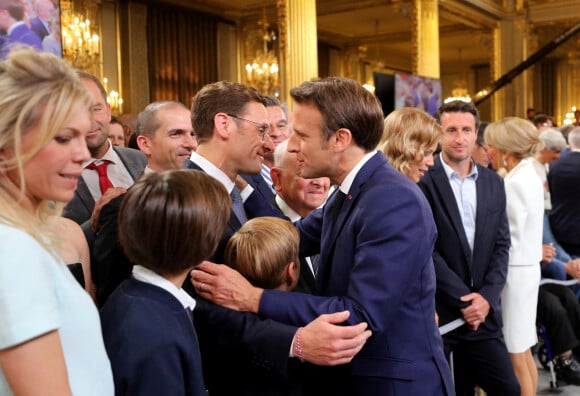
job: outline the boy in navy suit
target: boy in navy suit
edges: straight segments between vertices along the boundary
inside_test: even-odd
[[[101,310],[103,336],[112,367],[117,395],[203,395],[207,394],[203,378],[201,358],[195,330],[191,317],[196,301],[180,288],[192,267],[212,255],[229,219],[231,202],[225,188],[217,181],[203,172],[187,170],[172,170],[161,173],[152,173],[141,178],[127,193],[121,207],[119,219],[119,233],[121,246],[134,265],[132,278],[125,281],[118,287]]]

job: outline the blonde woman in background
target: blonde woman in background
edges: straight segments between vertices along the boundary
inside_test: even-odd
[[[443,133],[441,127],[433,117],[423,111],[408,107],[393,111],[385,118],[383,135],[378,147],[385,155],[393,167],[416,183],[434,163],[434,153]]]
[[[57,249],[61,242],[57,233],[48,231],[47,217],[58,214],[56,209],[72,199],[85,161],[91,158],[84,140],[91,127],[91,98],[71,67],[64,61],[50,54],[27,49],[21,50],[14,49],[0,66],[0,258],[0,389],[0,395],[112,395],[114,391],[112,374],[102,338],[98,313],[89,295],[81,288],[59,256]]]
[[[503,330],[506,344],[523,396],[536,395],[537,383],[537,370],[530,348],[537,343],[536,322],[536,314],[540,275],[540,267],[539,263],[542,259],[542,243],[544,198],[543,185],[534,169],[533,158],[542,145],[538,131],[531,122],[517,117],[509,117],[500,121],[489,124],[485,131],[485,141],[488,145],[488,151],[493,168],[497,171],[505,169],[506,206],[511,236],[511,243],[506,283],[502,293],[502,308]]]

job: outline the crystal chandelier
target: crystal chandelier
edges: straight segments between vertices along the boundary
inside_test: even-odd
[[[468,92],[467,88],[465,88],[466,84],[465,80],[460,79],[455,81],[456,86],[451,92],[451,96],[445,99],[443,103],[448,103],[454,101],[462,101],[467,103],[471,103],[471,98]]]
[[[455,87],[451,92],[451,96],[445,99],[443,103],[448,103],[454,101],[462,101],[467,103],[471,103],[471,98],[466,87],[467,87],[467,83],[465,74],[463,71],[461,78],[454,81]],[[462,49],[458,47],[458,63],[461,63],[462,55]]]
[[[77,69],[93,73],[96,73],[96,68],[100,63],[100,43],[99,36],[92,30],[91,21],[80,14],[73,12],[72,9],[63,9],[61,22],[62,26],[63,56]]]
[[[274,31],[269,31],[269,25],[264,14],[264,18],[258,22],[258,30],[262,43],[262,49],[257,51],[253,60],[245,65],[246,73],[246,80],[247,84],[257,89],[261,94],[279,96],[279,69],[278,60],[273,50],[268,50],[268,43],[275,41],[277,37]]]
[[[106,92],[108,92],[107,102],[110,107],[112,115],[119,115],[123,113],[123,104],[124,102],[118,91],[112,90],[109,93],[108,86],[109,81],[107,77],[103,77],[103,85]]]

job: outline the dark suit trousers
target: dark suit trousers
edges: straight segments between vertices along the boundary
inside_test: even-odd
[[[579,343],[578,337],[580,336],[580,305],[575,295],[570,288],[566,286],[551,284],[547,284],[540,287],[539,294],[537,312],[537,322],[544,325],[546,329],[552,353],[556,356],[568,350],[578,347]]]
[[[452,372],[455,383],[456,396],[473,396],[476,385],[483,389],[488,396],[519,396],[521,393],[519,384],[515,376],[511,362],[505,344],[502,339],[494,338],[489,340],[471,341],[462,341],[454,345],[449,344],[444,340],[445,351],[448,362],[451,350],[453,353],[453,361]]]

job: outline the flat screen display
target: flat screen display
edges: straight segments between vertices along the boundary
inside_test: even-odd
[[[442,103],[441,94],[441,81],[437,79],[428,78],[410,74],[399,73],[395,73],[394,78],[394,109],[398,109],[404,107],[414,107],[422,110],[434,116]]]
[[[52,53],[59,57],[62,57],[62,50],[60,16],[60,8],[59,1],[53,0],[11,0],[0,2],[0,60],[4,60],[11,49],[23,45],[30,46],[40,51],[44,51]]]

